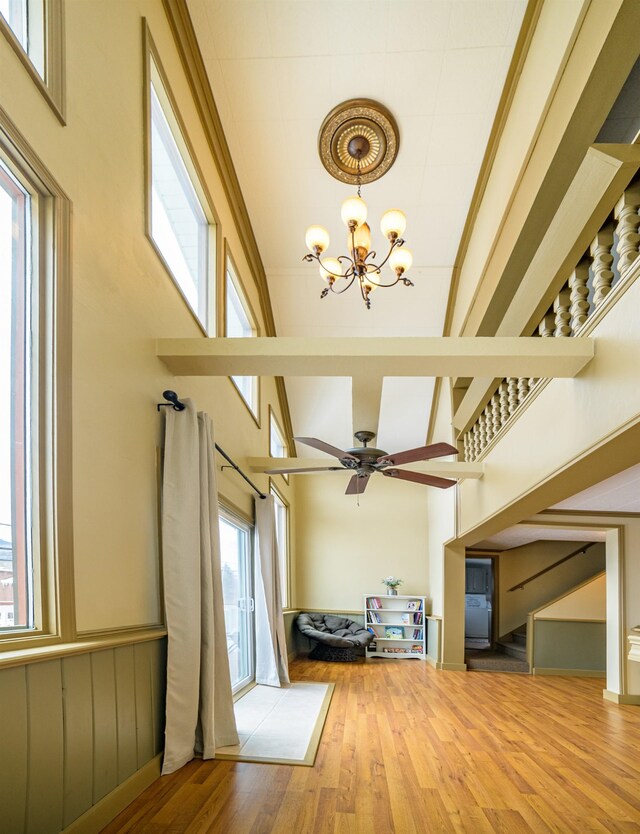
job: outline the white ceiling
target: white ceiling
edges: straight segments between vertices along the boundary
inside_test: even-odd
[[[605,541],[605,530],[585,530],[565,529],[553,526],[519,524],[506,529],[495,535],[473,545],[473,549],[486,550],[508,550],[538,541],[575,541],[579,543],[590,541]]]
[[[188,6],[267,274],[278,336],[390,335],[441,336],[452,268],[475,184],[527,0],[268,0],[188,0]],[[357,96],[377,99],[391,110],[400,128],[400,150],[395,164],[384,178],[363,188],[374,242],[383,250],[378,224],[384,210],[398,206],[409,218],[405,238],[414,255],[413,286],[377,291],[367,312],[354,285],[343,297],[319,298],[323,284],[314,265],[303,264],[305,228],[315,222],[328,227],[332,240],[327,255],[344,253],[346,234],[340,220],[340,204],[354,189],[333,179],[322,167],[317,151],[317,134],[325,115],[340,102]],[[315,435],[344,448],[351,445],[352,427],[349,380],[323,380],[318,394],[319,380],[287,379],[287,386],[295,434]],[[384,380],[379,443],[395,449],[424,443],[434,381],[412,386],[401,380]]]
[[[610,512],[635,512],[640,513],[640,465],[635,465],[553,506],[552,509],[574,510]]]

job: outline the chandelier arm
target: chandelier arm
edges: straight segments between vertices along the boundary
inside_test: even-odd
[[[350,288],[354,281],[356,277],[355,273],[352,273],[350,279],[346,285],[341,289],[335,290],[333,284],[328,287],[330,291],[335,294],[341,294]]]
[[[392,243],[388,253],[384,260],[379,264],[378,269],[380,269],[386,264],[395,248],[400,247],[404,244],[404,240],[401,238],[396,238]]]
[[[373,284],[377,287],[384,288],[389,288],[395,286],[399,281],[405,280],[401,277],[396,277],[396,280],[391,283],[380,283],[374,280],[368,278],[371,282]],[[377,269],[367,273],[367,276],[377,273],[379,273],[379,269]]]
[[[328,269],[323,265],[319,255],[311,254],[303,256],[303,260],[310,262],[315,259],[317,262],[327,274],[331,276],[335,279],[348,278],[354,268],[353,261],[347,256],[340,256],[335,259],[341,262],[344,260],[348,261],[352,266],[348,268],[346,272],[341,274],[335,273]]]

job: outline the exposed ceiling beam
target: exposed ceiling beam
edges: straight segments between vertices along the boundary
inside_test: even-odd
[[[439,461],[425,461],[403,466],[404,470],[419,472],[453,478],[461,480],[470,479],[479,479],[484,475],[483,463],[474,463]],[[284,468],[316,468],[321,469],[331,464],[333,459],[327,456],[322,458],[285,458],[251,457],[247,458],[247,465],[252,473],[264,473],[267,469]]]
[[[383,378],[376,370],[372,373],[357,376],[352,379],[352,404],[353,432],[366,430],[378,435],[378,430],[383,382]]]
[[[243,375],[276,376],[366,376],[373,367],[380,376],[396,377],[413,376],[455,377],[461,376],[553,378],[576,376],[594,356],[594,340],[586,338],[493,337],[317,338],[268,338],[162,339],[157,341],[157,355],[172,373],[182,376],[220,376]]]

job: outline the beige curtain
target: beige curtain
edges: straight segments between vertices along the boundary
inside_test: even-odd
[[[257,542],[255,561],[255,614],[256,636],[256,683],[278,687],[289,682],[288,660],[282,606],[281,586],[275,526],[275,504],[273,496],[269,495],[265,499],[255,498],[255,507]]]
[[[206,759],[215,757],[215,748],[238,743],[232,696],[225,630],[221,575],[218,508],[213,430],[210,418],[204,413],[197,414],[191,401],[187,399],[185,411],[166,410],[162,521],[164,594],[168,639],[165,749],[162,774],[174,772],[199,753]]]

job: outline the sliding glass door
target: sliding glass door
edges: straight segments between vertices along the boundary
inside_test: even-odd
[[[221,510],[220,523],[221,559],[225,622],[232,686],[234,693],[253,680],[254,676],[254,609],[252,573],[252,529],[248,524]]]

